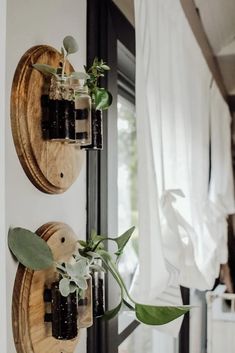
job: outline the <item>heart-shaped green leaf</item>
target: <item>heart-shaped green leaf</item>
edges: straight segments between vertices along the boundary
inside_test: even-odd
[[[69,54],[76,53],[78,50],[79,49],[78,44],[75,39],[71,36],[66,36],[63,40],[63,44],[65,49],[68,55]]]
[[[26,229],[22,228],[15,228],[13,229],[9,229],[8,236],[8,245],[10,249],[20,263],[26,267],[33,270],[40,270],[51,267],[54,262],[53,256],[50,248],[45,241],[36,234]]]
[[[111,106],[113,99],[113,98],[110,92],[108,90],[107,92],[109,97],[108,102],[108,103],[104,108],[103,106],[103,110],[107,110],[109,107],[110,106]]]
[[[142,322],[149,325],[162,325],[172,321],[183,315],[189,311],[189,307],[185,307],[181,306],[182,307],[170,306],[155,306],[140,304],[136,303],[135,307],[136,315],[137,319]]]
[[[43,74],[47,76],[50,75],[56,75],[57,72],[57,68],[51,66],[46,64],[33,64],[32,66],[36,69]]]
[[[110,93],[106,90],[103,88],[97,88],[94,93],[95,100],[96,110],[106,110],[111,105],[112,101],[112,97]]]
[[[104,316],[103,317],[104,319],[109,320],[113,318],[117,315],[120,310],[122,306],[122,300],[118,305],[118,306],[111,310],[105,312]]]

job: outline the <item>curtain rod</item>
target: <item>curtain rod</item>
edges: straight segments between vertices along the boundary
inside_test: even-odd
[[[228,101],[228,94],[224,84],[223,78],[216,58],[213,51],[206,34],[204,30],[202,22],[200,18],[200,15],[196,6],[195,5],[193,0],[180,0],[182,7],[190,26],[199,45],[202,51],[204,57],[206,61],[214,79],[217,84],[222,96],[223,96],[227,103]]]

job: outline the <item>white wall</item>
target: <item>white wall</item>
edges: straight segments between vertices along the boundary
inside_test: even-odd
[[[6,24],[6,0],[0,0],[0,6],[1,10],[0,13],[0,70],[1,74],[0,87],[0,257],[1,261],[0,272],[0,317],[1,317],[0,324],[0,334],[1,350],[6,353],[6,329],[7,331],[6,322],[6,283],[5,260],[5,220],[5,157],[5,113],[5,46]]]
[[[6,166],[5,170],[6,180],[6,230],[10,226],[20,226],[35,230],[43,224],[49,221],[60,221],[68,223],[81,238],[85,237],[86,219],[86,183],[85,164],[79,177],[75,183],[68,191],[61,195],[47,195],[37,190],[28,179],[21,166],[16,153],[11,133],[10,118],[10,97],[13,75],[19,60],[26,50],[35,45],[42,44],[48,44],[60,50],[62,40],[65,35],[71,34],[78,40],[80,47],[79,53],[72,55],[70,60],[76,69],[81,69],[86,62],[86,0],[42,0],[38,1],[28,0],[7,0],[7,27],[6,35],[7,39],[6,54],[6,114],[5,127],[6,151],[5,156]],[[3,349],[1,340],[2,352],[15,353],[11,324],[11,297],[17,265],[7,249],[6,251],[7,283],[7,301],[6,305],[7,315],[7,349]],[[82,341],[78,347],[79,353],[85,352],[86,331],[84,330]],[[0,151],[2,155],[2,128],[0,141],[1,145]],[[1,243],[1,262],[4,255]],[[1,7],[1,17],[5,14]],[[1,50],[3,44],[1,30]],[[2,95],[2,80],[1,82],[1,97]],[[2,194],[0,201],[2,207]],[[3,108],[1,105],[1,113]],[[1,303],[3,299],[1,295]]]

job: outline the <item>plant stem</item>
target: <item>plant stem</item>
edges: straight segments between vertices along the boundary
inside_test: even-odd
[[[64,53],[63,61],[62,72],[62,79],[64,79],[65,69],[66,62],[67,56],[68,55]]]
[[[130,310],[135,311],[135,308],[130,305],[124,298],[123,301],[123,302]]]
[[[123,300],[123,288],[122,284],[119,279],[119,278],[115,272],[109,264],[109,263],[104,260],[102,256],[100,256],[104,264],[109,271],[117,282],[120,288],[121,292],[121,297]]]
[[[136,303],[130,295],[124,282],[115,265],[112,261],[106,262],[101,255],[102,260],[107,267],[107,268],[110,272],[119,285],[121,289],[123,295],[123,288],[125,292],[130,301],[136,304]]]
[[[112,269],[115,273],[115,274],[118,278],[118,280],[123,288],[127,296],[130,300],[131,301],[135,304],[136,304],[136,303],[130,295],[124,282],[120,274],[115,265],[112,261],[109,261],[110,265],[110,269],[111,267]]]

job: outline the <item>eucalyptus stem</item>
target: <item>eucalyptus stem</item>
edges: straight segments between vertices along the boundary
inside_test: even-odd
[[[62,74],[62,79],[64,79],[65,69],[66,62],[67,58],[67,54],[64,53],[63,59]]]

